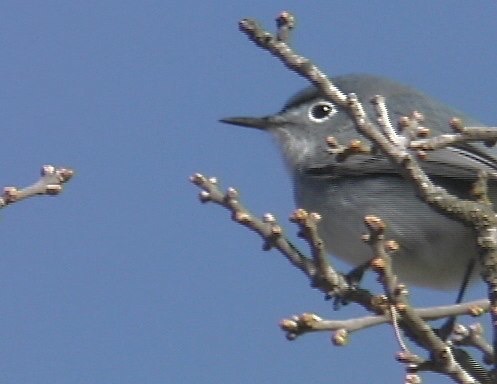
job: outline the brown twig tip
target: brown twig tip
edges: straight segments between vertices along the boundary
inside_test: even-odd
[[[394,240],[387,240],[385,243],[385,249],[390,252],[394,252],[399,250],[400,246],[398,242]]]
[[[230,200],[235,200],[239,198],[239,194],[237,190],[235,188],[231,187],[230,186],[227,190],[226,194],[226,198]],[[213,183],[213,184],[217,183],[217,179],[215,183]],[[211,182],[212,184],[212,181]]]
[[[377,232],[375,231],[381,232],[385,230],[386,229],[386,225],[381,218],[378,217],[373,215],[369,215],[364,218],[364,221],[367,227],[371,230]]]
[[[248,35],[251,40],[258,45],[264,42],[274,40],[271,34],[261,29],[257,22],[251,19],[242,19],[238,25],[240,31]]]
[[[284,319],[280,321],[279,326],[282,330],[287,332],[291,332],[296,333],[294,332],[298,331],[298,324],[296,321],[289,319]]]
[[[74,170],[67,168],[57,168],[52,165],[44,165],[41,169],[40,173],[42,177],[46,177],[55,176],[60,183],[64,183],[70,180],[74,175]]]
[[[422,382],[421,378],[419,375],[415,374],[406,374],[405,379],[405,384],[421,384]]]
[[[398,124],[400,128],[407,128],[410,124],[410,118],[406,116],[403,116],[398,119]]]
[[[333,148],[337,148],[339,145],[339,144],[336,138],[332,136],[329,136],[325,139],[327,146],[333,149]]]
[[[478,336],[482,336],[484,333],[484,329],[481,323],[474,323],[469,326],[469,329],[472,335]]]
[[[361,151],[363,147],[363,143],[362,141],[357,139],[352,139],[354,140],[351,140],[348,146],[351,150],[358,152],[360,152]]]
[[[295,22],[296,20],[294,15],[288,11],[283,11],[277,16],[276,21],[278,29],[279,28],[285,27],[289,29],[293,29],[295,26]]]
[[[263,216],[263,222],[270,224],[272,224],[276,223],[276,219],[274,215],[270,213],[265,213]]]
[[[51,165],[43,165],[40,172],[41,174],[41,176],[45,176],[54,175],[56,171],[55,167]]]
[[[307,328],[311,328],[315,326],[315,324],[323,320],[322,319],[322,318],[317,315],[313,313],[303,313],[300,317],[300,322],[303,326]]]
[[[422,150],[417,150],[416,153],[417,158],[421,160],[426,160],[428,157],[428,155],[426,151]]]
[[[67,168],[57,168],[52,165],[44,165],[41,169],[40,173],[42,177],[52,176],[56,176],[60,183],[64,183],[68,181],[72,178],[74,174],[74,170]]]
[[[310,218],[316,223],[318,223],[322,218],[322,217],[319,213],[315,212],[311,212],[310,214]]]
[[[348,93],[347,96],[347,101],[348,103],[353,105],[357,107],[358,105],[358,97],[356,93]]]
[[[453,329],[452,334],[460,339],[461,338],[468,337],[470,334],[469,329],[465,326],[461,324],[456,324]]]
[[[241,223],[248,223],[252,222],[252,218],[249,213],[236,211],[233,215],[232,217],[234,221]]]
[[[464,126],[462,120],[459,118],[453,117],[455,118],[450,119],[449,124],[452,129],[456,132],[458,133],[462,133],[464,130]]]
[[[283,230],[281,226],[277,225],[273,225],[271,228],[271,235],[276,236],[281,236],[283,232]]]
[[[315,228],[315,226],[322,218],[320,214],[315,212],[309,212],[303,209],[296,209],[292,214],[289,219],[291,223],[292,222],[297,224],[302,227],[309,229],[310,228]]]
[[[259,28],[256,21],[252,19],[245,18],[245,19],[240,20],[238,24],[239,25],[239,29],[243,31],[252,31]]]
[[[349,340],[349,333],[348,331],[344,329],[340,329],[333,333],[331,339],[332,343],[336,346],[344,346],[348,344]]]
[[[325,139],[328,147],[328,152],[331,154],[336,155],[336,160],[340,162],[344,161],[350,156],[357,154],[361,154],[365,153],[367,154],[371,153],[371,148],[362,141],[358,139],[351,139],[347,145],[342,145],[337,141],[335,137],[330,136]]]
[[[383,272],[385,269],[387,265],[386,261],[383,258],[379,257],[375,257],[370,261],[370,265],[373,270],[377,272]]]
[[[428,136],[429,136],[430,132],[431,132],[429,128],[423,127],[417,127],[416,132],[416,136],[420,138],[424,138]]]
[[[409,293],[407,286],[401,283],[399,283],[396,287],[394,293],[398,296],[407,296]]]
[[[468,314],[473,317],[478,317],[485,313],[486,312],[485,309],[479,306],[472,306],[474,307],[470,307],[468,311]]]
[[[292,14],[287,11],[282,11],[276,19],[277,30],[276,37],[277,41],[281,42],[288,43],[290,39],[290,33],[295,26],[295,18]]]
[[[17,188],[13,186],[8,186],[10,187],[4,187],[3,194],[3,199],[7,205],[8,204],[14,202],[17,200],[19,193],[18,189]]]
[[[198,196],[201,203],[206,203],[210,201],[211,201],[211,194],[209,192],[205,191],[201,191]]]
[[[480,335],[483,335],[484,331],[484,329],[481,324],[482,323],[473,323],[475,324],[471,324],[469,327],[473,333]]]
[[[300,315],[294,315],[289,319],[284,319],[279,322],[279,325],[282,330],[286,332],[286,338],[289,340],[294,340],[300,335],[306,332],[316,330],[323,319],[317,315],[313,313],[304,313]]]
[[[399,351],[401,352],[397,352],[395,356],[396,360],[403,363],[408,363],[412,361],[412,355],[410,352],[406,351]]]
[[[58,184],[50,184],[48,185],[47,185],[45,190],[47,195],[49,195],[53,196],[57,195],[61,192],[63,188],[62,185]]]
[[[190,176],[190,181],[194,184],[199,186],[205,183],[206,179],[203,175],[199,173],[195,173],[194,175]]]
[[[384,104],[385,102],[385,97],[381,95],[376,95],[371,98],[371,103],[378,105],[379,104]]]
[[[285,336],[288,341],[293,341],[299,336],[295,333],[287,333]]]
[[[75,173],[74,170],[67,168],[61,168],[59,171],[59,176],[61,180],[62,183],[64,183],[68,181],[73,177]]]
[[[403,350],[403,351],[398,352],[395,357],[397,361],[408,364],[410,366],[406,367],[410,374],[413,374],[413,372],[416,372],[418,368],[417,365],[423,362],[423,359],[422,359],[418,356],[407,350]]]
[[[418,111],[413,111],[412,113],[412,117],[415,121],[419,123],[423,122],[425,118],[423,113],[422,113]]]
[[[290,220],[291,222],[300,224],[304,222],[308,219],[309,215],[309,214],[306,210],[299,208],[294,211],[290,217]]]

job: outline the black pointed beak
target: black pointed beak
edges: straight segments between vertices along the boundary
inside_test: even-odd
[[[229,117],[220,119],[220,122],[244,127],[257,128],[255,129],[267,130],[270,126],[274,124],[271,117],[262,117],[258,118],[254,117]]]

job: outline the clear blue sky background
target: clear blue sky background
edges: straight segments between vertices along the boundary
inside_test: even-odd
[[[0,378],[1,383],[287,383],[343,383],[402,382],[403,368],[392,359],[398,348],[387,325],[356,334],[347,348],[332,347],[326,334],[313,334],[292,342],[286,341],[276,325],[283,316],[314,310],[325,317],[348,318],[363,313],[351,305],[336,313],[276,252],[262,253],[260,240],[245,229],[232,223],[222,208],[197,203],[197,190],[187,180],[196,170],[219,178],[224,186],[238,186],[245,201],[258,215],[271,210],[289,228],[285,221],[293,207],[289,181],[271,140],[258,132],[222,125],[216,121],[223,116],[245,114],[260,115],[277,111],[289,95],[307,84],[249,41],[236,29],[239,18],[255,17],[272,29],[274,15],[287,8],[299,18],[293,45],[333,75],[354,72],[367,72],[391,77],[413,85],[487,122],[497,123],[496,29],[497,3],[489,1],[344,2],[262,1],[5,1],[0,5],[0,120],[3,144],[0,156],[2,185],[25,185],[36,179],[40,166],[47,163],[75,167],[77,175],[59,198],[34,198],[1,211],[3,252],[0,261]],[[422,306],[451,302],[454,295],[413,290],[412,301]],[[449,380],[427,374],[432,383],[445,383]],[[484,288],[478,285],[470,296],[483,296]]]

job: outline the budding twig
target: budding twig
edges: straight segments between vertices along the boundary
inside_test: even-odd
[[[63,185],[73,177],[74,171],[69,168],[57,168],[51,165],[44,165],[41,170],[41,177],[38,181],[31,185],[21,189],[12,186],[4,188],[3,193],[0,197],[0,209],[12,204],[33,196],[40,195],[51,195],[51,196],[59,194],[63,189]]]

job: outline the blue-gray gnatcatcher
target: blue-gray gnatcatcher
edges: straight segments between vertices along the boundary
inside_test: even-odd
[[[320,232],[330,253],[356,266],[367,262],[372,256],[370,248],[360,240],[365,230],[363,219],[366,215],[377,215],[387,223],[386,237],[398,241],[400,248],[393,258],[394,270],[403,282],[440,289],[456,288],[460,284],[469,265],[477,256],[476,240],[472,230],[464,225],[437,212],[417,197],[411,184],[402,178],[388,160],[381,155],[353,155],[341,162],[330,154],[325,139],[332,135],[341,145],[359,137],[353,122],[346,112],[323,98],[314,87],[310,87],[293,96],[278,114],[259,118],[247,117],[224,118],[221,122],[268,131],[276,138],[293,179],[295,200],[298,207],[321,214]],[[344,93],[356,93],[370,116],[376,116],[369,101],[377,93],[385,97],[391,121],[396,122],[399,117],[411,115],[414,110],[424,114],[424,125],[431,129],[432,135],[450,131],[449,120],[454,117],[461,117],[465,126],[484,126],[477,121],[411,88],[386,79],[365,75],[349,75],[331,79]],[[459,197],[470,198],[470,191],[479,169],[489,172],[489,194],[492,201],[497,202],[497,150],[478,143],[473,143],[431,151],[421,165],[433,181]]]

